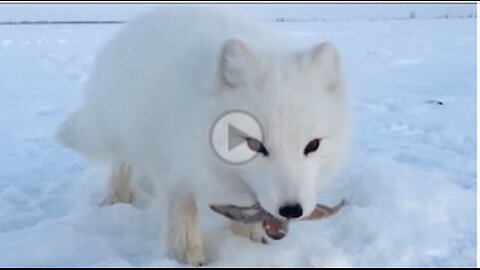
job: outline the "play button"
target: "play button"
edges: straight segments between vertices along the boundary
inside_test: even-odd
[[[244,111],[234,110],[236,111],[229,111],[220,116],[215,122],[212,127],[210,135],[210,139],[213,150],[219,158],[227,162],[233,164],[242,164],[252,159],[256,156],[257,152],[251,150],[246,143],[246,138],[254,138],[260,141],[263,141],[263,133],[261,127],[256,119],[250,114]]]
[[[245,142],[245,138],[251,137],[251,136],[232,125],[228,123],[228,151],[230,151],[237,147]]]

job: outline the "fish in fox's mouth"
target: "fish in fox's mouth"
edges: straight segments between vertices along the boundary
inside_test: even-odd
[[[288,233],[288,228],[289,220],[276,217],[271,214],[262,208],[259,203],[257,203],[249,207],[243,207],[232,205],[213,204],[209,206],[213,211],[235,221],[246,223],[253,223],[262,222],[266,234],[271,238],[275,240],[281,239]],[[301,219],[302,220],[314,220],[326,218],[335,214],[344,207],[348,202],[344,199],[334,207],[329,207],[318,203],[310,215]]]

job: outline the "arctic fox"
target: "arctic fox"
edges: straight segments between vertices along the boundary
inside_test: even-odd
[[[112,169],[105,203],[130,202],[134,196],[131,188],[132,172],[140,171],[155,181],[157,188],[168,191],[168,247],[171,255],[181,261],[200,266],[205,260],[198,220],[197,198],[209,190],[216,194],[209,198],[232,197],[238,192],[247,197],[249,202],[239,201],[230,203],[243,206],[257,203],[271,215],[280,219],[299,219],[307,216],[313,211],[317,201],[316,193],[331,179],[341,163],[348,139],[348,127],[347,98],[339,54],[333,45],[325,42],[309,48],[297,47],[289,35],[263,25],[235,18],[229,13],[197,8],[162,9],[143,15],[123,28],[100,51],[93,71],[88,82],[83,105],[60,126],[57,136],[60,143],[77,151],[91,160],[109,162]],[[250,113],[261,125],[264,133],[262,138],[244,138],[250,150],[258,153],[254,159],[241,164],[230,164],[216,155],[210,144],[210,132],[216,119],[229,110],[240,110]],[[260,242],[266,236],[262,224],[233,223],[232,230]]]

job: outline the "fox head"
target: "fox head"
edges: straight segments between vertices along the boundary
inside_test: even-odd
[[[219,91],[219,103],[226,104],[224,109],[239,109],[248,112],[259,121],[265,134],[261,138],[250,137],[245,139],[250,150],[257,152],[257,156],[247,163],[233,166],[233,168],[263,208],[275,216],[286,218],[301,218],[309,215],[313,210],[317,202],[316,191],[325,185],[339,164],[347,142],[347,102],[339,55],[334,46],[328,43],[324,43],[304,51],[273,55],[265,55],[254,50],[240,40],[229,40],[224,45],[219,58],[218,71]]]

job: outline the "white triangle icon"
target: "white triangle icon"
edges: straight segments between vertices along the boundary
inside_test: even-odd
[[[241,130],[230,124],[228,124],[228,151],[230,151],[242,144],[246,142],[246,138],[250,137],[249,135]]]

